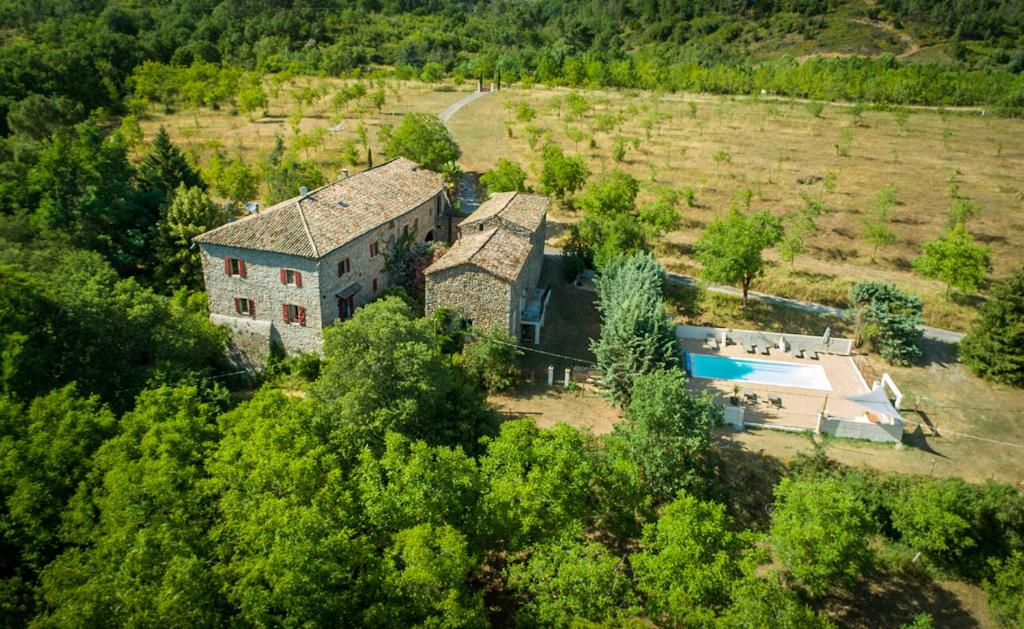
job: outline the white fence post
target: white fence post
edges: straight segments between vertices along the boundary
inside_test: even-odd
[[[548,371],[547,380],[548,386],[553,386],[554,382],[554,366],[549,364]]]

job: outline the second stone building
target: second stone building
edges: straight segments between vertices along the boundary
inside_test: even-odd
[[[446,253],[426,270],[425,302],[427,316],[442,308],[453,310],[465,318],[470,325],[485,330],[499,329],[521,341],[539,342],[549,290],[538,286],[543,265],[546,217],[549,201],[548,197],[524,193],[496,193],[459,224],[459,238]]]

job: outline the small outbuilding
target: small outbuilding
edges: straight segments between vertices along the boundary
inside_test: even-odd
[[[518,340],[539,341],[550,290],[538,287],[543,263],[544,234],[549,200],[539,195],[512,192],[495,194],[459,224],[460,237],[446,253],[426,270],[425,302],[427,316],[442,307],[460,313],[472,326],[487,330],[497,328],[506,331]]]

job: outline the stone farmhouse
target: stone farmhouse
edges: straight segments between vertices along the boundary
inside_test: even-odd
[[[426,269],[425,307],[428,316],[441,307],[460,313],[471,325],[488,330],[496,328],[505,330],[519,341],[539,342],[550,290],[538,287],[543,265],[546,215],[550,202],[547,197],[532,194],[509,192],[494,194],[474,212],[459,224],[459,238],[443,256]]]
[[[322,352],[322,329],[336,320],[349,318],[357,308],[371,300],[390,284],[384,269],[384,257],[404,230],[413,232],[417,242],[452,240],[450,207],[441,176],[405,158],[397,158],[370,169],[343,178],[311,191],[301,190],[299,196],[207,232],[194,239],[201,251],[202,265],[212,322],[230,327],[240,363],[261,365],[273,342],[290,352]]]

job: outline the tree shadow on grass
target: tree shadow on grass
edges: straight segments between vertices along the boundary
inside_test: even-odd
[[[952,343],[930,338],[922,338],[919,343],[922,353],[920,358],[918,364],[922,366],[931,366],[935,365],[947,367],[958,362],[958,344]]]
[[[916,615],[926,612],[931,614],[935,627],[978,627],[978,622],[962,605],[956,595],[924,573],[881,570],[862,579],[860,583],[849,591],[824,600],[819,607],[841,627],[857,629],[873,629],[879,627],[896,627],[911,622]]]
[[[723,427],[712,433],[712,442],[717,458],[714,497],[725,505],[739,527],[765,531],[768,527],[774,497],[773,490],[786,473],[786,466],[780,459],[749,448],[737,440],[730,438],[736,432],[730,427]]]

